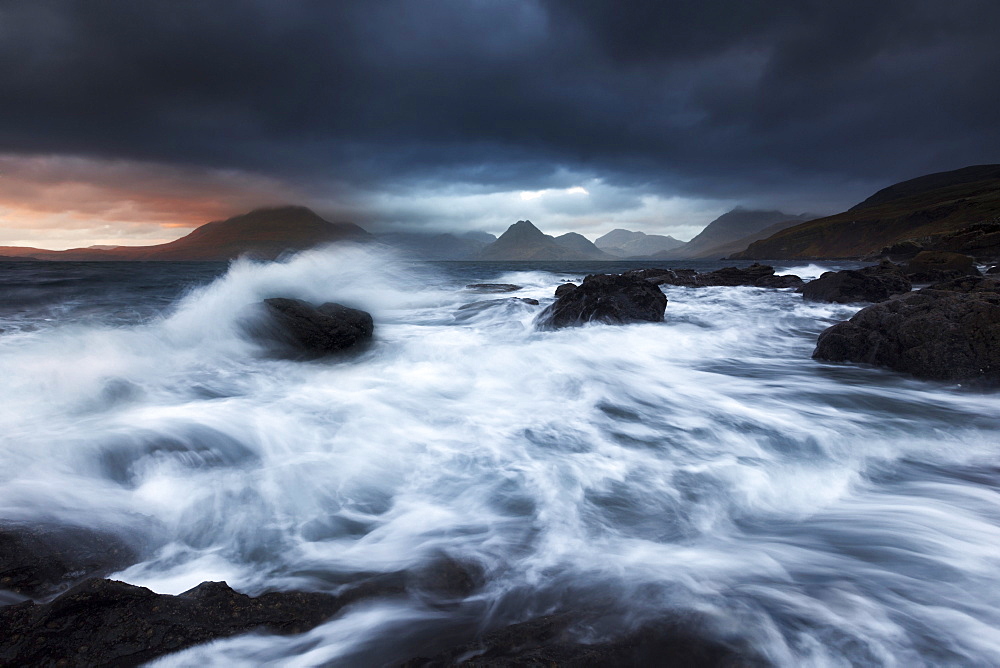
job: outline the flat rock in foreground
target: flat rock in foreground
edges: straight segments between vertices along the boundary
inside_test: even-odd
[[[559,328],[582,325],[588,322],[600,322],[610,324],[622,324],[640,322],[662,322],[668,299],[658,287],[642,278],[624,275],[597,275],[588,275],[579,286],[562,294],[555,303],[546,308],[538,317],[537,323],[540,328]]]
[[[990,386],[1000,383],[1000,281],[971,277],[938,285],[864,308],[848,321],[830,327],[819,336],[813,357],[827,361],[866,363],[911,374],[918,378]]]
[[[367,312],[334,303],[326,303],[317,307],[302,300],[283,298],[264,299],[265,319],[255,324],[254,335],[278,348],[278,352],[291,357],[320,357],[346,351],[367,342],[372,338],[374,327],[372,316]]]
[[[910,281],[902,272],[901,268],[889,262],[886,262],[856,270],[846,270],[834,272],[825,272],[818,278],[805,284],[800,290],[804,299],[810,301],[841,303],[866,302],[877,302],[885,300],[894,295],[908,292],[912,286]]]
[[[259,629],[278,634],[302,633],[318,625],[342,608],[366,594],[362,589],[339,597],[318,593],[296,592],[275,592],[252,597],[236,592],[222,582],[206,582],[178,596],[158,594],[147,589],[112,580],[90,579],[76,586],[51,602],[44,604],[25,602],[0,608],[0,665],[18,666],[39,665],[81,666],[135,666],[194,645]]]
[[[938,251],[921,251],[907,263],[905,271],[912,282],[924,282],[939,281],[968,275],[975,276],[981,275],[972,256],[952,252]]]
[[[21,596],[40,597],[52,595],[87,577],[105,575],[133,564],[139,559],[139,550],[115,534],[91,529],[70,526],[6,522],[0,525],[0,590],[8,590]]]

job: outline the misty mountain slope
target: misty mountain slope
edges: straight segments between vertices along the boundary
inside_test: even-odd
[[[559,245],[568,250],[579,253],[587,259],[601,259],[608,260],[613,259],[613,256],[603,251],[581,234],[571,232],[553,238]]]
[[[786,222],[790,226],[812,218],[806,214],[796,216],[779,211],[752,210],[737,207],[714,220],[684,246],[675,252],[658,254],[661,256],[680,259],[718,258],[721,249],[759,233],[771,226]]]
[[[668,235],[654,235],[646,234],[640,231],[632,231],[619,228],[604,235],[594,242],[597,247],[606,252],[619,257],[628,257],[649,256],[664,251],[674,250],[682,247],[687,244]]]
[[[793,226],[752,244],[744,251],[732,255],[732,259],[827,259],[860,257],[871,254],[900,241],[951,232],[976,223],[1000,220],[1000,176],[990,176],[999,165],[954,170],[958,175],[952,180],[947,173],[933,174],[926,180],[914,179],[880,191],[889,194],[879,197],[879,193],[865,201],[868,205],[855,207],[845,212]],[[944,187],[922,190],[921,184],[948,183]],[[988,175],[977,181],[967,181],[970,175]],[[916,194],[895,198],[891,193],[912,192]],[[881,197],[889,197],[879,203]]]
[[[475,257],[482,249],[497,239],[494,235],[481,232],[468,232],[459,234],[449,233],[434,234],[397,232],[378,235],[378,241],[424,259],[433,260],[462,260]]]
[[[774,224],[740,239],[717,246],[705,251],[702,255],[702,257],[714,259],[726,258],[735,253],[745,250],[748,246],[756,241],[770,237],[780,231],[801,223],[797,218],[793,220],[785,220]]]

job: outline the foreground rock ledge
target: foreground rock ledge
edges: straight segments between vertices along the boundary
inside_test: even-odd
[[[301,592],[275,592],[252,597],[236,592],[223,582],[206,582],[178,596],[161,595],[144,588],[112,580],[90,579],[78,585],[46,605],[25,602],[0,608],[0,665],[11,666],[45,665],[76,666],[135,666],[194,645],[259,629],[278,634],[302,633],[320,624],[348,604],[370,594],[363,586],[341,596]]]
[[[662,322],[668,299],[657,286],[641,277],[625,275],[607,275],[597,274],[587,276],[580,285],[572,289],[563,289],[556,302],[549,306],[538,316],[537,325],[544,330],[582,325],[588,322],[600,322],[608,324],[622,324],[638,322]]]
[[[902,272],[900,267],[889,262],[884,262],[878,265],[869,266],[856,270],[845,270],[834,272],[825,272],[818,278],[805,284],[800,290],[805,300],[812,301],[841,303],[864,302],[878,302],[888,299],[893,295],[907,293],[911,288],[911,282]]]
[[[830,327],[819,336],[813,358],[827,361],[866,363],[908,373],[921,379],[968,383],[979,386],[994,386],[1000,384],[1000,281],[970,277],[944,283],[864,308],[848,321]]]

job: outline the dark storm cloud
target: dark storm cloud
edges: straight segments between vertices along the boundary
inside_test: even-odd
[[[453,183],[512,189],[573,186],[572,174],[594,175],[611,183],[704,197],[765,199],[854,188],[851,197],[905,176],[998,159],[999,145],[1000,4],[992,0],[772,1],[643,2],[438,0],[362,0],[351,2],[174,0],[169,2],[9,0],[0,7],[0,152],[67,154],[251,170],[304,182],[343,182],[377,191],[395,183]]]

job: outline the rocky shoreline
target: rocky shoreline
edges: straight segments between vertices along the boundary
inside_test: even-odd
[[[196,645],[251,632],[281,635],[301,634],[335,617],[354,603],[413,596],[440,610],[457,606],[482,586],[484,575],[475,565],[458,562],[444,555],[413,571],[376,575],[343,587],[337,594],[299,591],[277,591],[251,596],[235,591],[224,582],[205,582],[177,596],[155,593],[149,589],[94,575],[128,565],[133,561],[112,540],[103,554],[94,547],[109,536],[91,530],[7,524],[0,526],[0,541],[5,547],[0,564],[0,580],[7,587],[34,594],[62,590],[57,596],[0,605],[0,666],[135,666]],[[416,645],[434,650],[429,656],[401,657],[389,664],[407,667],[544,665],[565,666],[631,666],[666,660],[670,665],[736,668],[768,665],[744,646],[717,638],[702,629],[695,617],[666,619],[595,642],[585,637],[595,622],[581,611],[564,611],[480,631],[470,629],[461,637],[417,639]],[[88,555],[68,570],[60,559],[64,550],[76,547]],[[58,537],[59,549],[46,551],[46,543],[35,540],[39,533]]]

